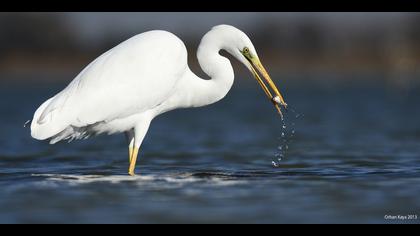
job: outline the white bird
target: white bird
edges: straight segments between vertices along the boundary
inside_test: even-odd
[[[154,117],[171,110],[181,108],[205,106],[219,101],[228,93],[234,81],[234,72],[229,59],[219,54],[220,50],[225,50],[242,63],[250,70],[278,111],[281,115],[280,105],[287,106],[282,96],[262,65],[253,44],[246,34],[233,26],[225,25],[217,25],[204,35],[198,48],[197,55],[198,61],[202,69],[211,79],[201,79],[190,70],[187,63],[187,51],[183,42],[176,36],[170,32],[159,30],[148,31],[137,35],[123,42],[101,55],[87,66],[65,89],[46,101],[36,111],[31,122],[31,136],[36,139],[43,140],[50,139],[50,145],[65,139],[71,140],[85,138],[103,133],[110,134],[124,132],[128,138],[129,156],[129,174],[133,175],[140,146]],[[273,90],[274,97],[264,82]],[[262,75],[263,81],[258,73]]]

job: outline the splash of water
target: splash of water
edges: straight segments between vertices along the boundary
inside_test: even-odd
[[[272,166],[275,167],[280,167],[280,163],[287,155],[291,142],[292,142],[296,132],[295,129],[295,124],[297,119],[302,117],[304,116],[298,113],[294,110],[294,109],[289,107],[288,110],[292,111],[281,118],[282,123],[281,130],[280,134],[281,134],[279,138],[280,142],[279,146],[277,147],[277,151],[274,156],[276,160],[272,160]],[[290,114],[294,114],[291,118],[289,123],[286,122],[286,116]]]
[[[31,121],[32,120],[28,120],[24,123],[23,127],[26,128],[27,126]]]

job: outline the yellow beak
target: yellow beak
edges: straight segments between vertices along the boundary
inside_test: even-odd
[[[285,102],[283,97],[265,69],[258,58],[256,57],[252,57],[254,58],[248,59],[251,64],[251,68],[254,76],[266,94],[268,98],[272,101],[276,108],[279,114],[283,117],[279,104],[285,107],[283,108],[287,109],[287,105]],[[275,95],[274,97],[270,91],[270,90],[261,78],[258,73],[259,72],[260,73],[271,89],[274,93]]]

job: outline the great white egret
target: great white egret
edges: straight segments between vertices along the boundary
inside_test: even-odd
[[[154,117],[171,110],[181,108],[205,106],[221,100],[230,90],[234,80],[234,72],[229,60],[225,57],[220,55],[218,51],[225,50],[242,63],[250,70],[281,116],[280,104],[287,108],[285,101],[263,66],[251,41],[245,33],[230,25],[217,25],[204,35],[198,48],[197,55],[198,61],[202,69],[211,79],[201,79],[190,70],[187,63],[187,51],[183,42],[175,35],[167,31],[155,30],[139,34],[125,41],[101,55],[87,66],[65,89],[43,103],[35,112],[31,125],[31,134],[33,138],[40,140],[50,139],[50,144],[67,139],[80,139],[103,133],[112,134],[124,131],[128,139],[129,155],[129,174],[133,175],[140,146]]]

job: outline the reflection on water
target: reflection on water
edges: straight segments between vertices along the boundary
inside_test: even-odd
[[[255,223],[392,222],[384,219],[385,215],[420,214],[418,197],[420,193],[420,109],[416,109],[420,100],[419,89],[400,92],[378,86],[354,85],[343,87],[283,84],[285,96],[297,112],[288,111],[284,125],[261,92],[255,85],[235,84],[233,89],[223,101],[207,107],[174,111],[155,119],[144,142],[137,169],[139,176],[131,177],[126,175],[128,166],[124,135],[102,136],[68,144],[64,142],[53,146],[31,139],[29,129],[22,127],[40,103],[63,87],[21,86],[0,86],[0,131],[0,210],[0,223],[28,222],[119,223],[210,222]],[[394,223],[420,223],[414,220]],[[279,168],[272,168],[273,159]]]
[[[229,179],[231,176],[227,174],[196,173],[186,173],[169,175],[165,173],[158,175],[147,175],[143,174],[134,176],[122,175],[88,175],[54,174],[33,174],[34,177],[44,177],[45,179],[42,183],[46,184],[55,182],[58,183],[78,184],[97,183],[104,182],[106,183],[117,184],[125,182],[130,182],[138,184],[139,186],[152,185],[154,186],[158,183],[164,189],[169,183],[170,187],[174,187],[174,184],[179,184],[181,185],[186,183],[199,182],[202,184],[212,184],[222,186],[247,183],[244,181]]]

